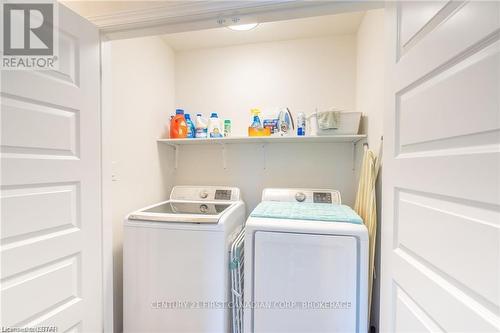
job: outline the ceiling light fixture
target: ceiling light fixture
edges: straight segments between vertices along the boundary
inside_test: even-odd
[[[230,25],[226,27],[228,28],[235,31],[247,31],[251,30],[255,28],[260,24],[258,23],[249,23],[247,24]]]

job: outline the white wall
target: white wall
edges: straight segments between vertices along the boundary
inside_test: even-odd
[[[334,106],[353,109],[355,105],[355,93],[356,41],[354,34],[349,36],[328,37],[250,44],[238,46],[176,52],[176,104],[192,113],[201,112],[207,115],[214,111],[219,112],[219,116],[232,119],[234,123],[233,132],[237,135],[246,135],[250,120],[249,110],[254,107],[266,108],[271,107],[288,106],[294,113],[299,112],[312,113],[316,107],[325,108]]]
[[[384,9],[367,11],[360,25],[357,36],[357,68],[356,91],[356,106],[357,110],[363,112],[364,116],[362,130],[368,134],[368,142],[371,148],[376,151],[379,148],[382,131],[384,100],[385,59],[384,28]]]
[[[317,108],[339,107],[353,110],[355,106],[356,54],[356,35],[325,37],[176,52],[176,105],[185,109],[192,114],[201,112],[206,115],[216,110],[220,117],[232,119],[234,135],[245,135],[250,122],[250,108],[255,107],[265,108],[287,106],[295,113],[300,112],[311,113]],[[260,200],[262,189],[270,186],[335,188],[341,190],[345,203],[352,204],[354,200],[354,174],[352,170],[352,149],[350,144],[270,144],[264,149],[259,145],[231,145],[227,147],[228,168],[223,170],[221,147],[183,147],[179,157],[179,167],[175,174],[175,184],[210,184],[233,185],[240,187],[250,211]]]
[[[363,129],[368,135],[368,142],[371,149],[378,153],[381,142],[380,139],[383,133],[384,88],[385,70],[385,52],[384,29],[384,9],[367,11],[360,25],[357,36],[357,67],[356,102],[357,110],[364,113],[363,124]],[[378,201],[377,212],[377,218],[379,223],[377,237],[375,268],[376,274],[380,275],[380,246],[381,202],[382,198],[381,193],[381,173],[380,171],[377,183],[377,197]],[[379,294],[380,287],[379,280],[376,278],[373,288],[373,296],[372,305],[371,324],[378,328],[379,316],[379,303],[380,299]]]
[[[174,53],[160,38],[155,37],[144,38],[111,42],[112,76],[112,107],[113,111],[112,146],[113,172],[115,180],[112,184],[113,245],[114,259],[114,331],[119,332],[123,331],[122,322],[122,223],[125,216],[132,211],[167,198],[173,182],[170,148],[157,145],[156,139],[165,134],[166,124],[174,107]]]

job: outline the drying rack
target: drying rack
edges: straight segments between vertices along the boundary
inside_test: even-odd
[[[231,245],[230,254],[230,267],[231,281],[232,307],[232,321],[233,333],[243,333],[243,303],[244,261],[244,240],[245,230],[243,227]]]

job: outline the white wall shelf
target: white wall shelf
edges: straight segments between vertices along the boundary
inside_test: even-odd
[[[226,144],[261,144],[263,148],[265,157],[265,145],[271,143],[350,143],[352,146],[352,158],[353,172],[355,169],[356,147],[358,142],[366,138],[366,135],[334,135],[330,136],[297,136],[275,137],[232,137],[205,139],[158,139],[157,142],[163,144],[167,144],[175,149],[175,170],[178,166],[178,156],[181,145],[218,145],[222,146],[222,156],[223,168],[226,169]]]
[[[272,137],[231,137],[207,139],[158,139],[158,142],[167,144],[172,146],[187,145],[200,145],[223,144],[247,144],[282,143],[352,143],[354,144],[361,140],[365,139],[367,135],[335,135],[333,136],[300,136]]]

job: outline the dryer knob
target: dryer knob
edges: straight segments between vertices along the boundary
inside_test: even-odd
[[[203,191],[199,193],[200,197],[200,198],[205,199],[208,197],[208,193],[207,191]]]
[[[200,212],[203,213],[207,213],[209,210],[208,206],[205,204],[201,204],[200,207]]]
[[[302,192],[297,192],[295,196],[295,198],[298,202],[302,202],[305,201],[306,197],[306,195]]]

